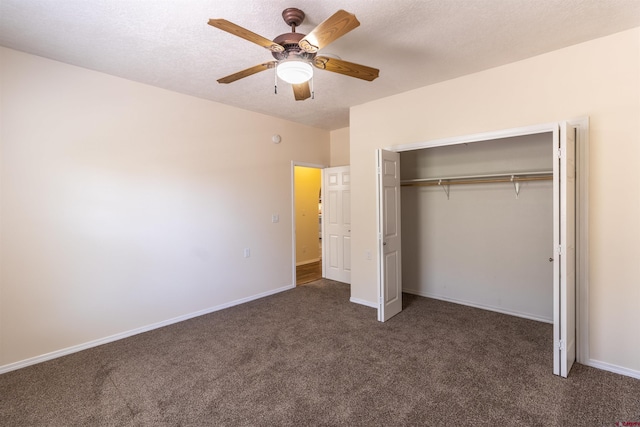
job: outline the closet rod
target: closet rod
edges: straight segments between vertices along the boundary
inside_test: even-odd
[[[418,181],[407,181],[401,182],[401,186],[432,186],[451,185],[474,184],[497,183],[512,183],[517,182],[538,181],[553,180],[553,174],[546,174],[548,175],[520,176],[516,175],[491,178],[476,178],[454,179],[447,179],[445,178],[441,179]]]
[[[455,176],[444,176],[429,178],[419,178],[406,180],[402,180],[402,183],[417,182],[423,182],[453,180],[479,179],[480,178],[504,178],[519,177],[540,176],[553,175],[553,170],[543,170],[541,171],[530,171],[512,172],[488,174],[465,175]]]

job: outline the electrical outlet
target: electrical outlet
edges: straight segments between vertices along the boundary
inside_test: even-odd
[[[244,249],[243,253],[245,258],[249,258],[250,256],[250,249],[248,248],[244,248]]]
[[[272,217],[272,223],[278,223],[279,221],[279,215],[277,214],[273,214]]]
[[[371,260],[372,258],[372,256],[371,251],[367,250],[365,253],[365,256],[367,260]]]

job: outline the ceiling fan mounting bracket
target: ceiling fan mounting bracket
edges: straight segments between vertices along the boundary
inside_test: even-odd
[[[296,8],[287,8],[282,12],[282,16],[287,25],[294,28],[298,26],[303,22],[305,17],[305,13],[301,10]]]

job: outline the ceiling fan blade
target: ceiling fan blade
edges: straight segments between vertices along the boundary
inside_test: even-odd
[[[343,10],[340,10],[320,24],[302,39],[299,41],[299,45],[305,52],[314,53],[326,46],[360,25],[355,15]]]
[[[235,81],[254,74],[274,67],[277,61],[270,61],[272,62],[263,63],[249,68],[227,76],[217,80],[219,84],[220,83],[231,83]]]
[[[295,99],[297,101],[301,101],[307,99],[311,97],[310,86],[308,81],[306,82],[292,85]]]
[[[280,45],[268,39],[250,31],[238,25],[224,19],[210,19],[207,24],[237,36],[268,49],[273,52],[281,52],[285,49]]]
[[[314,60],[313,65],[318,68],[337,73],[369,81],[376,79],[379,75],[379,70],[375,68],[349,62],[329,57],[317,56]]]

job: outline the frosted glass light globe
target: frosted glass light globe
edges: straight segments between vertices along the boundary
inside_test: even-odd
[[[285,60],[278,63],[276,72],[279,78],[290,84],[298,84],[303,83],[311,79],[313,72],[312,66],[308,62],[297,60]]]

